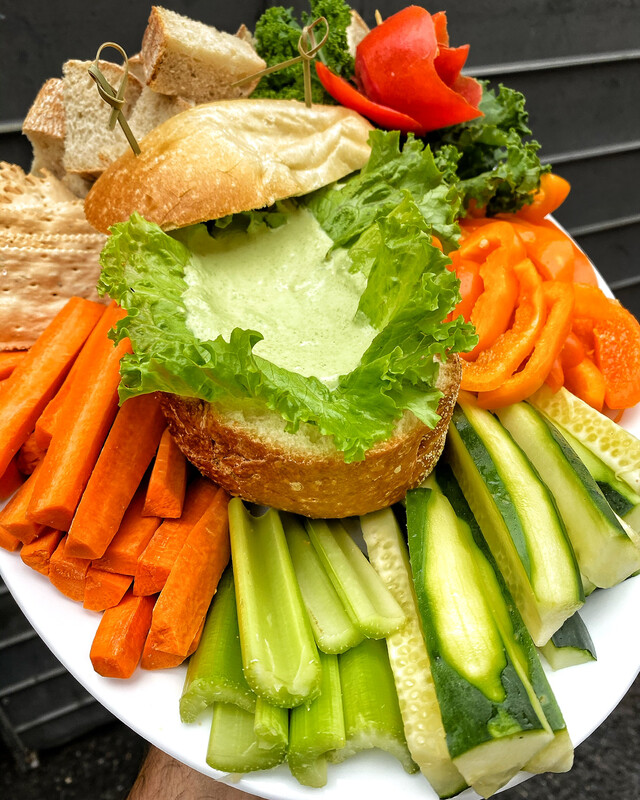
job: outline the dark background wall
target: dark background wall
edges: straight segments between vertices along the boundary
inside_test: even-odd
[[[427,6],[431,12],[446,7],[453,45],[471,42],[468,73],[523,90],[527,96],[531,127],[542,146],[542,154],[573,186],[570,197],[557,216],[588,253],[624,303],[640,318],[640,200],[640,0],[450,0]],[[48,758],[42,769],[21,779],[0,745],[0,796],[120,799],[132,782],[143,748],[136,736],[113,724],[91,738],[85,731],[110,718],[60,667],[18,613],[0,584],[0,722],[11,716],[27,747],[42,748],[84,732],[86,736]],[[0,0],[0,160],[15,161],[28,169],[31,159],[30,145],[20,134],[21,123],[43,80],[60,75],[63,61],[70,58],[92,59],[100,43],[109,39],[121,43],[130,55],[138,51],[151,3],[147,0]],[[636,763],[640,736],[637,714],[640,685],[638,681],[612,720],[579,749],[577,768],[567,776],[544,777],[505,794],[505,798],[567,798],[635,800],[640,796],[640,766]],[[168,7],[233,33],[242,21],[252,27],[268,0],[162,0]],[[385,17],[411,0],[353,0],[352,4],[372,26],[376,7]],[[295,2],[296,8],[306,8],[306,2]]]
[[[637,190],[640,164],[640,0],[517,0],[450,0],[446,5],[453,44],[471,43],[468,72],[525,91],[534,134],[542,144],[542,153],[574,187],[558,218],[575,235],[624,303],[640,316],[640,271],[635,246],[640,236],[640,203]],[[29,166],[30,148],[20,133],[20,124],[43,80],[60,75],[62,62],[69,57],[92,59],[100,43],[109,39],[121,43],[131,55],[138,50],[151,3],[138,0],[114,0],[89,3],[78,0],[0,0],[0,158]],[[175,10],[233,32],[242,21],[251,26],[266,6],[275,4],[266,0],[236,0],[232,3],[207,0],[175,0],[166,4]],[[407,4],[402,0],[355,0],[352,4],[371,25],[376,7],[385,16]],[[306,2],[293,2],[294,7],[307,8]],[[434,11],[445,5],[438,3],[428,9]]]

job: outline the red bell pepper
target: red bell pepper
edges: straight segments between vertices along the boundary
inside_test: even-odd
[[[385,129],[396,129],[406,133],[412,132],[422,136],[425,132],[421,125],[412,117],[388,107],[371,101],[344,79],[333,72],[320,62],[316,60],[315,65],[318,78],[327,92],[340,104],[355,111]]]
[[[438,42],[438,37],[444,40],[442,17],[437,18],[438,32],[433,17],[424,9],[417,6],[409,6],[386,20],[371,31],[358,45],[355,62],[356,81],[366,96],[375,102],[395,109],[415,119],[428,131],[450,126],[481,116],[479,109],[468,100],[481,97],[481,87],[472,79],[459,74],[466,59],[465,48],[452,48]]]

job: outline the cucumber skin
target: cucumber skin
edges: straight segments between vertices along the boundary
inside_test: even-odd
[[[572,580],[572,596],[565,591],[559,601],[551,603],[545,594],[539,595],[540,590],[531,578],[531,569],[525,569],[530,560],[526,543],[518,543],[519,536],[525,536],[519,516],[514,542],[514,531],[510,529],[508,523],[516,513],[512,498],[501,471],[497,467],[494,459],[473,425],[467,418],[463,407],[457,406],[453,413],[445,455],[453,467],[456,478],[463,485],[454,463],[461,460],[456,451],[461,447],[484,486],[484,491],[490,495],[497,516],[501,516],[507,534],[518,554],[526,549],[527,563],[513,564],[507,549],[499,540],[503,535],[498,536],[495,545],[499,552],[493,555],[498,561],[500,570],[536,644],[540,645],[547,641],[555,630],[584,603],[584,592],[576,557],[552,494],[539,477],[536,471],[510,434],[490,412],[478,410],[495,424],[519,453],[549,508],[549,513],[558,528],[558,534],[566,557],[565,566],[568,580]],[[553,583],[557,586],[568,585],[560,582],[557,574]]]
[[[501,482],[491,481],[491,493],[495,503],[508,528],[513,542],[528,577],[531,581],[531,563],[524,530],[520,518],[517,513],[512,502],[511,497],[503,482],[501,473],[482,441],[460,407],[456,406],[453,413],[452,422],[475,465],[488,461]]]
[[[509,655],[505,652],[506,664],[501,674],[501,680],[506,691],[506,699],[501,703],[492,702],[476,687],[467,682],[442,657],[439,637],[431,621],[432,615],[427,596],[421,587],[424,586],[424,570],[423,547],[420,540],[431,492],[431,489],[415,489],[407,494],[407,523],[412,566],[420,614],[431,661],[433,675],[450,753],[454,759],[483,743],[495,740],[496,736],[491,734],[490,727],[494,728],[495,733],[513,734],[517,731],[539,730],[543,727],[519,679]]]
[[[469,525],[475,542],[493,569],[503,594],[511,621],[517,643],[525,658],[529,679],[551,728],[554,733],[566,729],[566,724],[549,683],[539,658],[534,644],[501,573],[483,536],[475,517],[462,492],[449,465],[441,463],[437,465],[436,474],[438,483],[451,504],[456,514]]]
[[[550,487],[574,548],[581,572],[599,587],[609,587],[617,584],[640,566],[640,551],[631,540],[589,471],[561,432],[548,418],[529,404],[520,403],[498,411],[498,417],[516,441],[530,457],[541,477]]]

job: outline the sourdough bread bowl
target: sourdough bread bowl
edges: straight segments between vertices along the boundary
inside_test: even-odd
[[[316,105],[309,109],[296,101],[236,100],[199,105],[170,119],[141,140],[141,156],[126,153],[100,176],[84,201],[88,222],[104,233],[116,224],[124,222],[135,212],[176,237],[180,228],[274,205],[278,201],[307,194],[346,177],[365,166],[370,156],[369,135],[372,127],[362,117],[341,107]],[[171,431],[181,450],[200,471],[231,493],[247,500],[312,517],[336,518],[367,513],[393,504],[425,479],[442,452],[448,424],[457,398],[461,372],[459,358],[454,353],[440,367],[436,386],[442,394],[437,410],[440,418],[433,429],[405,409],[389,436],[367,449],[363,459],[348,461],[329,435],[322,435],[314,424],[303,422],[293,434],[281,415],[258,401],[210,402],[196,396],[163,392],[160,399]],[[185,312],[181,300],[174,308],[176,315]]]

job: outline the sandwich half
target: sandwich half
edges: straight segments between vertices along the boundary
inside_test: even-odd
[[[458,297],[457,281],[443,252],[454,246],[459,199],[422,144],[410,138],[401,149],[398,134],[374,131],[362,117],[341,107],[315,106],[310,109],[295,101],[235,100],[201,105],[173,117],[142,140],[142,155],[125,154],[99,178],[84,202],[87,219],[99,230],[112,232],[102,256],[100,288],[128,311],[116,330],[116,338],[130,337],[134,353],[122,360],[121,399],[157,390],[176,442],[199,470],[231,493],[252,502],[315,517],[340,517],[368,513],[396,502],[426,477],[440,455],[461,379],[457,354],[474,346],[473,330],[460,318],[450,319]]]

